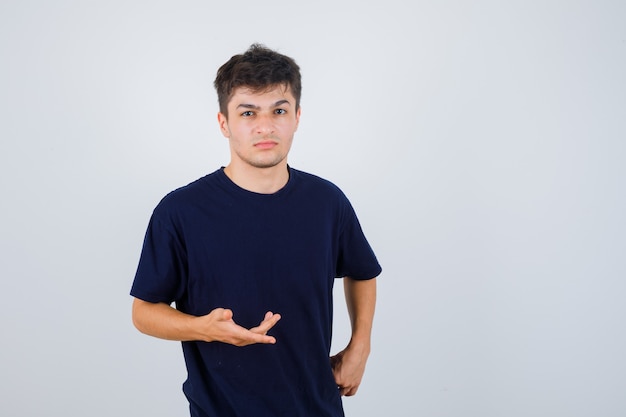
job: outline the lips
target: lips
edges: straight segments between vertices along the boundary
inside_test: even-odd
[[[258,149],[270,149],[276,146],[277,144],[276,142],[272,141],[263,141],[256,143],[254,146]]]

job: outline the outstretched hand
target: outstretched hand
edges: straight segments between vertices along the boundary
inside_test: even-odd
[[[365,371],[366,364],[369,353],[368,349],[357,348],[349,346],[347,348],[330,358],[331,366],[336,382],[342,396],[351,396],[355,395],[358,389]]]
[[[281,316],[267,311],[263,320],[258,326],[247,329],[235,323],[232,310],[221,308],[216,308],[206,315],[197,318],[205,330],[204,333],[208,336],[206,341],[218,341],[238,346],[244,346],[257,343],[268,344],[272,344],[276,343],[276,339],[272,336],[267,335],[267,332],[280,320]]]

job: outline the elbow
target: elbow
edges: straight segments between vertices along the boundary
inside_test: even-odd
[[[146,302],[135,298],[132,305],[132,312],[131,314],[133,326],[140,332],[146,334],[145,324],[144,326],[142,303]]]

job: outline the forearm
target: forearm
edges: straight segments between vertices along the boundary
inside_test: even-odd
[[[344,291],[349,315],[351,321],[352,335],[348,346],[336,355],[331,358],[331,365],[336,382],[342,395],[350,396],[356,394],[365,370],[367,360],[371,347],[371,335],[376,299],[376,279],[359,281],[346,277],[344,281]]]
[[[199,340],[200,336],[194,329],[194,321],[197,317],[183,313],[164,303],[151,303],[135,298],[132,310],[132,317],[135,327],[142,333],[159,338],[170,340],[182,341]]]
[[[372,328],[376,301],[376,278],[368,280],[356,280],[346,277],[344,280],[344,291],[352,329],[352,336],[349,344],[355,347],[360,347],[364,349],[369,353]]]
[[[267,343],[272,344],[276,342],[275,337],[267,335],[268,331],[280,320],[281,316],[268,311],[258,326],[247,329],[236,324],[233,319],[233,313],[230,309],[218,308],[203,316],[193,316],[179,311],[164,303],[150,303],[136,298],[133,303],[132,317],[135,327],[143,333],[163,339],[181,341],[197,341],[212,342],[217,341],[239,346],[243,346],[255,343]]]

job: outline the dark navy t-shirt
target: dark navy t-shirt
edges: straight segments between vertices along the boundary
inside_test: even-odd
[[[238,347],[218,342],[182,342],[188,373],[183,389],[189,401],[192,416],[273,416],[343,416],[341,400],[329,363],[332,323],[332,291],[334,278],[348,276],[354,279],[370,279],[380,274],[381,268],[345,195],[333,183],[289,167],[289,179],[285,187],[273,194],[259,194],[242,189],[232,182],[221,169],[167,195],[154,210],[147,232],[131,295],[149,302],[175,303],[177,310],[196,316],[203,315],[218,307],[232,309],[235,322],[247,328],[258,326],[267,311],[281,313],[281,320],[268,332],[278,340],[274,345],[260,344]]]

